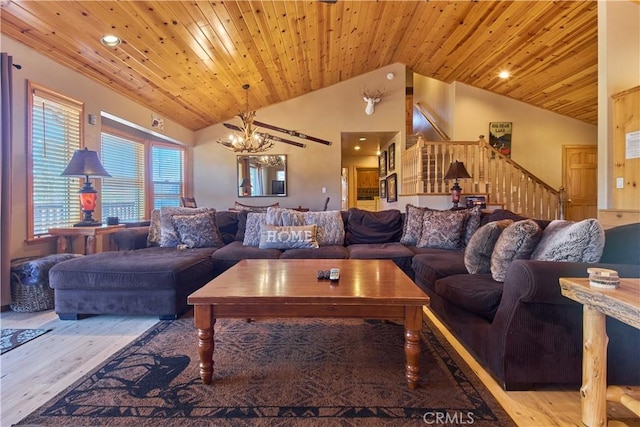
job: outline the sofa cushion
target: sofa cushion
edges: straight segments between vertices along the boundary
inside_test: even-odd
[[[640,265],[640,223],[634,223],[615,227],[605,230],[605,243],[603,252],[600,263],[612,263]]]
[[[243,232],[243,244],[247,246],[259,246],[260,240],[260,232],[262,225],[266,224],[266,213],[258,212],[248,212],[247,214],[245,226]]]
[[[460,249],[463,245],[463,234],[464,226],[469,214],[467,211],[424,211],[422,234],[416,247],[424,247],[446,249]]]
[[[467,270],[470,274],[487,273],[491,273],[491,258],[495,245],[504,229],[514,222],[510,219],[503,219],[505,220],[494,221],[486,224],[481,227],[474,233],[465,249],[464,258],[464,262]]]
[[[344,259],[348,258],[348,253],[346,247],[342,245],[330,245],[326,246],[321,246],[316,249],[290,249],[284,250],[279,258],[286,259]]]
[[[528,259],[538,243],[542,234],[542,230],[538,224],[532,220],[528,219],[515,222],[505,228],[498,238],[491,256],[491,272],[493,279],[499,282],[504,282],[507,268],[512,261],[518,259]]]
[[[223,247],[224,243],[217,227],[215,212],[210,211],[202,213],[186,215],[182,214],[177,214],[171,215],[171,219],[179,239],[179,243],[184,245],[188,248]]]
[[[432,289],[436,280],[453,275],[461,275],[467,273],[464,263],[464,251],[448,251],[437,249],[432,249],[431,251],[417,254],[412,258],[412,266],[415,276],[415,281],[428,289]]]
[[[238,229],[238,212],[230,211],[216,211],[216,222],[221,236],[224,243],[227,244],[235,240]]]
[[[412,250],[398,242],[392,242],[388,243],[358,244],[348,245],[347,249],[350,259],[389,259],[405,257],[412,258],[414,254]]]
[[[182,214],[186,215],[207,212],[213,212],[215,215],[215,209],[205,207],[201,208],[169,207],[161,207],[159,215],[160,215],[160,240],[159,242],[161,247],[176,247],[180,242],[178,235],[171,218],[174,214]],[[152,221],[151,227],[154,226]]]
[[[510,219],[516,221],[524,220],[529,218],[521,216],[512,212],[508,210],[502,209],[496,209],[489,214],[482,217],[481,222],[481,226],[489,222],[501,220],[506,219]],[[534,219],[543,230],[552,222],[548,220]]]
[[[554,220],[544,229],[542,236],[536,248],[531,255],[531,259],[545,261],[578,262],[594,263],[599,261],[603,251],[605,234],[603,229],[599,222],[595,219],[587,219],[577,222],[562,220]]]
[[[51,286],[57,289],[78,289],[87,290],[94,289],[115,290],[121,289],[128,290],[147,290],[174,289],[182,283],[195,282],[205,283],[213,277],[213,262],[210,255],[217,249],[213,248],[178,249],[174,248],[152,247],[130,251],[113,251],[100,253],[69,260],[58,264],[51,269],[49,274]]]
[[[432,209],[425,207],[418,207],[407,203],[406,208],[406,212],[402,235],[400,241],[403,244],[409,246],[417,246],[419,240],[422,234],[424,216],[424,212]]]
[[[243,245],[243,242],[239,241],[234,241],[217,250],[213,253],[212,258],[216,260],[233,261],[239,261],[243,259],[277,259],[281,257],[282,251],[278,249],[261,249],[257,246],[249,246]]]
[[[346,245],[359,244],[377,243],[398,242],[402,235],[402,215],[400,211],[395,209],[373,212],[351,207],[348,211],[348,217],[345,242]]]
[[[435,292],[443,298],[452,304],[462,308],[467,311],[474,313],[488,320],[492,320],[496,312],[501,300],[503,288],[503,284],[493,280],[490,274],[463,274],[450,276],[440,279],[435,282]]]
[[[261,228],[259,244],[259,248],[263,249],[267,248],[282,249],[305,249],[318,248],[318,243],[316,239],[317,229],[317,225],[291,226],[280,226],[264,224]]]

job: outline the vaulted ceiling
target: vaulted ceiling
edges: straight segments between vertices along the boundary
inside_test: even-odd
[[[311,92],[393,63],[403,63],[416,73],[446,82],[461,82],[592,124],[597,122],[597,1],[316,1],[25,1],[5,0],[1,2],[0,21],[2,33],[146,106],[194,131],[233,117],[245,102],[244,83],[251,84],[250,108],[257,109]],[[124,40],[118,47],[102,46],[100,37],[112,33]],[[500,71],[509,70],[513,76],[505,81],[497,77]]]

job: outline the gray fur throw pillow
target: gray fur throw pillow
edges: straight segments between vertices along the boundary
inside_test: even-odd
[[[249,212],[247,218],[245,232],[243,241],[243,245],[248,246],[259,246],[261,233],[261,229],[262,225],[266,224],[266,212]]]
[[[603,251],[605,240],[605,234],[603,228],[597,220],[592,218],[577,222],[562,220],[554,220],[544,229],[541,239],[537,247],[531,255],[531,259],[545,261],[576,262],[594,263],[599,261]]]
[[[465,249],[464,262],[467,270],[470,274],[491,273],[491,258],[495,245],[503,230],[514,222],[509,219],[502,220],[490,222],[479,228],[471,237]]]
[[[542,228],[533,220],[527,219],[520,221],[514,222],[505,229],[496,242],[491,258],[491,272],[494,280],[500,282],[504,282],[507,269],[512,261],[518,259],[528,259],[540,240],[542,233]]]

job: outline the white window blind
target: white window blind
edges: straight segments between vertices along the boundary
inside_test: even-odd
[[[101,135],[101,161],[105,169],[112,177],[102,179],[102,188],[100,194],[103,221],[108,217],[118,217],[120,221],[125,220],[139,221],[145,219],[146,215],[145,200],[145,143],[104,132]]]
[[[177,147],[173,147],[161,145],[153,145],[152,150],[152,159],[153,193],[154,208],[159,208],[163,206],[180,206],[180,198],[183,194],[184,180],[184,149]]]
[[[52,92],[29,85],[32,97],[31,110],[30,166],[29,185],[31,192],[30,205],[29,238],[39,237],[48,234],[48,228],[67,225],[81,220],[81,212],[78,194],[80,179],[61,176],[76,150],[81,149],[82,131],[82,117],[83,107],[82,103],[59,96]]]

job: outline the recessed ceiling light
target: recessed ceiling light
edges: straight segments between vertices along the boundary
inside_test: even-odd
[[[354,147],[354,150],[358,151],[358,149],[359,151],[361,147],[357,145]]]
[[[100,40],[103,45],[110,47],[114,47],[118,46],[121,42],[120,38],[114,35],[104,35]]]
[[[510,77],[510,73],[507,71],[502,71],[499,73],[499,77],[502,79],[506,79]]]
[[[360,136],[359,141],[366,141],[366,137],[361,137]]]
[[[376,151],[376,155],[379,156],[381,155],[381,151],[379,149]]]

